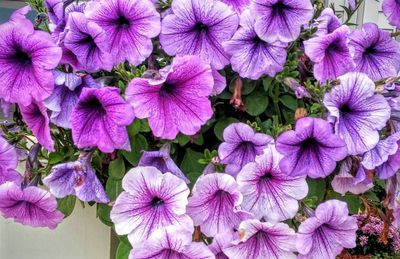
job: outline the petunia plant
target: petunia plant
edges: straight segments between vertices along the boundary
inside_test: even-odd
[[[0,106],[3,114],[0,123],[0,215],[26,226],[54,229],[73,213],[76,202],[94,207],[98,218],[118,236],[117,259],[172,258],[210,259],[215,258],[251,259],[280,258],[398,258],[400,250],[400,44],[396,39],[400,33],[387,31],[372,23],[356,25],[349,22],[365,0],[348,0],[343,16],[319,0],[30,0],[29,5],[15,11],[6,23],[0,25]],[[400,0],[381,0],[382,10],[389,24],[400,30]],[[28,13],[37,15],[33,21],[27,18]]]

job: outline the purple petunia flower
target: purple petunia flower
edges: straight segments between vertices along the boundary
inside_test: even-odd
[[[254,161],[256,156],[262,154],[267,145],[273,141],[272,137],[262,133],[256,133],[249,125],[242,123],[233,123],[224,130],[223,134],[224,142],[219,146],[218,151],[219,156],[222,164],[226,164],[226,172],[232,175],[232,176],[236,176],[243,167],[248,163]]]
[[[223,77],[217,70],[213,69],[212,68],[212,73],[214,80],[214,86],[212,91],[211,96],[215,96],[221,94],[225,89],[227,85],[226,79],[224,75]]]
[[[312,38],[304,42],[305,53],[314,63],[314,77],[323,83],[330,79],[334,79],[354,69],[355,65],[348,46],[348,38],[349,30],[347,26],[342,26],[333,32],[324,36]]]
[[[62,0],[45,0],[44,3],[48,11],[48,14],[50,22],[54,24],[59,24],[64,18],[64,1]]]
[[[237,239],[239,239],[239,232],[232,231],[228,231],[226,232],[217,234],[213,239],[212,243],[208,246],[215,256],[216,259],[227,259],[229,258],[225,253],[224,255],[223,249],[230,245],[231,242]]]
[[[352,157],[348,157],[342,164],[340,168],[339,172],[334,178],[331,183],[332,187],[334,191],[344,195],[348,192],[355,194],[360,194],[366,192],[374,186],[372,181],[368,178],[365,170],[358,160],[353,159]]]
[[[210,62],[212,67],[216,69],[221,69],[229,63],[229,58],[221,46],[222,42],[229,40],[237,29],[239,20],[237,14],[225,4],[219,1],[211,0],[174,0],[172,4],[172,13],[167,15],[162,22],[162,29],[160,37],[160,43],[167,54],[180,56],[187,55],[196,55],[205,61]]]
[[[34,186],[30,186],[23,189],[18,185],[12,182],[6,182],[0,186],[0,212],[4,218],[13,218],[15,222],[34,227],[47,227],[53,230],[63,220],[64,216],[62,213],[57,210],[57,201],[49,192]]]
[[[354,248],[356,245],[356,232],[358,228],[356,220],[354,217],[348,215],[349,213],[346,203],[338,200],[328,200],[318,206],[315,212],[315,216],[309,218],[302,222],[298,230],[298,236],[296,246],[300,254],[298,259],[305,259],[336,258],[344,248]]]
[[[109,199],[107,196],[101,183],[97,177],[91,163],[92,152],[83,152],[77,161],[60,164],[53,167],[49,175],[42,180],[44,184],[49,187],[49,191],[57,198],[62,198],[68,195],[75,195],[82,201],[88,202],[93,201],[100,203],[108,203]]]
[[[1,51],[0,56],[0,80],[3,84],[0,88],[0,97],[8,102],[17,103],[27,106],[34,100],[38,102],[42,101],[50,95],[54,87],[54,79],[51,70],[57,66],[61,58],[61,49],[53,41],[50,35],[42,31],[35,31],[31,22],[21,16],[26,12],[19,14],[22,10],[17,10],[14,14],[17,18],[0,26],[0,47]]]
[[[354,30],[350,35],[350,49],[353,53],[354,60],[356,65],[355,71],[362,72],[368,75],[373,81],[392,76],[397,76],[400,66],[400,43],[391,37],[390,33],[378,28],[377,24],[371,23],[366,23],[359,29]]]
[[[396,228],[400,228],[400,173],[396,173],[396,174],[389,178],[386,183],[386,189],[387,197],[389,197],[389,201],[388,208],[392,210],[393,210],[393,215],[394,219],[392,223]]]
[[[354,155],[361,154],[374,148],[377,144],[379,140],[379,135],[378,131],[385,127],[387,121],[390,117],[390,107],[383,96],[375,94],[375,83],[364,74],[353,72],[339,77],[340,85],[335,86],[330,93],[325,93],[324,103],[334,121],[335,133],[341,137],[346,143],[349,154]]]
[[[250,4],[250,0],[222,0],[220,1],[230,6],[238,13],[240,13],[247,8]]]
[[[79,99],[79,97],[83,87],[99,87],[94,80],[90,75],[86,75],[82,76],[71,73],[66,73],[59,71],[54,71],[56,86],[51,96],[45,100],[45,105],[51,112],[50,118],[51,122],[60,127],[67,128],[71,128],[70,118],[71,114]]]
[[[235,240],[223,249],[223,251],[228,257],[233,259],[250,258],[255,258],[259,259],[264,258],[274,259],[287,258],[296,258],[294,253],[296,250],[295,246],[296,240],[296,235],[294,230],[287,225],[283,223],[272,224],[267,222],[261,222],[257,220],[248,220],[242,222],[239,227],[241,234],[240,239]]]
[[[156,230],[171,225],[180,226],[187,229],[192,232],[193,230],[193,222],[190,217],[186,215],[187,198],[189,194],[189,189],[183,180],[169,173],[162,174],[159,170],[154,167],[137,167],[130,170],[125,176],[122,181],[122,186],[124,190],[118,197],[111,211],[110,216],[115,225],[116,232],[120,235],[128,235],[130,242],[135,244],[147,239]]]
[[[380,179],[387,179],[393,176],[400,168],[400,132],[398,132],[378,142],[378,144],[372,149],[364,154],[362,162],[365,168],[376,171],[377,175]]]
[[[179,168],[174,161],[170,156],[170,144],[166,144],[158,151],[144,151],[138,164],[138,166],[151,166],[155,167],[163,173],[169,172],[185,181],[186,184],[190,183],[190,181]]]
[[[238,227],[243,220],[251,218],[252,215],[240,209],[243,197],[239,190],[239,187],[234,178],[228,174],[214,173],[202,176],[198,179],[193,189],[187,208],[187,213],[193,220],[195,226],[200,226],[201,230],[206,236],[213,237],[217,234]]]
[[[383,12],[384,14],[387,18],[390,24],[400,29],[400,4],[399,0],[383,0],[382,7]]]
[[[297,81],[293,78],[287,77],[288,78],[284,78],[284,83],[287,85],[293,90],[295,94],[297,99],[310,98],[311,98],[311,96],[310,94],[304,86],[303,86]]]
[[[157,37],[160,32],[161,28],[160,16],[151,2],[147,0],[137,0],[133,1],[119,0],[101,0],[99,1],[90,1],[86,9],[85,14],[89,20],[93,21],[105,30],[108,40],[111,42],[109,51],[113,57],[113,64],[116,65],[127,60],[133,65],[138,65],[144,61],[151,53],[153,49],[151,38]]]
[[[350,10],[355,11],[356,9],[356,0],[348,0],[349,8]]]
[[[251,10],[254,16],[256,17],[255,30],[262,40],[273,43],[274,41],[288,42],[294,41],[300,34],[301,26],[307,24],[311,19],[313,15],[313,6],[309,0],[256,0],[251,3]]]
[[[175,259],[193,258],[200,259],[211,259],[215,258],[213,254],[205,244],[201,242],[192,242],[192,233],[184,229],[173,226],[168,226],[168,227],[155,231],[153,235],[146,241],[138,244],[132,250],[129,256],[129,259],[166,259],[164,258]]]
[[[155,136],[166,139],[174,139],[180,131],[186,135],[192,135],[196,134],[212,115],[213,111],[208,97],[212,94],[213,88],[214,80],[210,66],[202,61],[199,57],[193,56],[176,57],[171,65],[161,70],[159,73],[165,75],[162,79],[158,80],[143,78],[133,78],[125,92],[127,100],[134,108],[136,116],[141,119],[148,118],[150,127]]]
[[[50,122],[45,105],[42,102],[38,103],[34,101],[30,104],[28,106],[24,106],[20,105],[21,113],[25,122],[32,131],[39,143],[49,151],[51,152],[54,151],[54,142],[51,136]]]
[[[126,126],[130,124],[134,118],[134,114],[131,106],[122,99],[119,88],[110,87],[98,88],[83,88],[77,104],[72,112],[70,120],[72,127],[72,134],[75,145],[79,148],[91,147],[96,146],[103,152],[110,153],[117,149],[121,149],[130,150],[130,146]]]
[[[317,19],[316,22],[317,31],[316,31],[315,35],[319,36],[323,36],[332,33],[342,25],[339,19],[331,8],[325,8]]]
[[[112,69],[112,58],[108,51],[111,43],[109,42],[107,33],[98,25],[94,22],[88,20],[84,14],[77,12],[71,12],[69,16],[67,24],[65,37],[63,41],[65,47],[73,53],[82,68],[88,72],[92,73],[97,72],[102,69],[109,71]]]
[[[280,170],[279,166],[282,156],[278,153],[272,144],[265,149],[263,154],[256,157],[255,161],[245,165],[237,176],[237,181],[244,198],[243,199],[242,207],[246,210],[254,214],[255,218],[259,219],[263,218],[267,221],[273,223],[282,221],[294,217],[298,210],[298,200],[305,198],[308,192],[308,186],[304,176],[291,176]]]
[[[19,183],[21,179],[20,174],[14,169],[16,169],[18,164],[18,160],[16,151],[13,146],[12,146],[4,139],[0,136],[0,185],[8,181],[13,182]]]
[[[332,173],[336,166],[336,162],[345,158],[347,154],[346,144],[341,138],[334,134],[331,124],[324,120],[318,118],[304,117],[296,121],[295,130],[286,131],[279,136],[276,142],[276,149],[284,156],[280,163],[281,170],[289,175],[296,176],[307,175],[312,178],[324,178]]]
[[[286,60],[286,50],[287,44],[279,42],[269,43],[259,38],[254,30],[255,18],[250,12],[249,10],[245,10],[241,15],[240,20],[240,27],[230,40],[223,43],[224,50],[231,56],[232,69],[237,72],[238,72],[241,77],[257,80],[264,74],[274,77],[278,72],[282,71]]]

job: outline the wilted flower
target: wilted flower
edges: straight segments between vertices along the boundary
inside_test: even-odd
[[[93,201],[100,203],[108,203],[109,199],[107,196],[101,183],[97,177],[91,163],[92,152],[83,152],[77,161],[60,164],[53,167],[49,175],[43,179],[44,184],[48,186],[51,193],[58,198],[62,198],[68,195],[75,195],[82,201],[88,202]]]
[[[25,122],[32,131],[35,136],[40,144],[44,147],[51,152],[54,151],[54,142],[51,136],[50,125],[49,117],[48,116],[46,106],[41,102],[38,103],[34,101],[27,106],[19,105],[21,113]]]
[[[159,71],[164,76],[159,80],[144,78],[133,78],[125,92],[127,100],[134,108],[136,116],[141,119],[148,118],[150,127],[154,135],[166,139],[174,139],[180,131],[186,135],[195,135],[213,114],[211,103],[208,98],[211,94],[213,90],[214,80],[210,66],[202,61],[199,57],[193,56],[176,57],[171,65]]]
[[[85,14],[89,20],[94,22],[104,29],[107,39],[110,43],[108,52],[112,53],[113,64],[116,65],[127,60],[131,64],[136,66],[143,62],[151,53],[153,49],[151,38],[157,37],[160,32],[161,28],[160,16],[151,2],[147,0],[125,1],[127,0],[101,0],[99,1],[90,1],[85,11]]]
[[[385,139],[379,141],[377,145],[373,149],[369,151],[364,154],[362,164],[368,169],[373,170],[375,169],[376,173],[380,179],[387,179],[393,176],[400,168],[400,131],[390,136]]]
[[[158,151],[144,151],[138,164],[138,166],[151,166],[155,167],[163,173],[169,172],[185,181],[185,183],[189,183],[189,180],[179,168],[174,161],[170,156],[170,144],[166,144]]]
[[[382,7],[383,12],[384,14],[387,18],[390,24],[397,27],[398,28],[400,28],[400,4],[399,0],[383,0]]]
[[[239,190],[239,187],[234,178],[228,174],[218,173],[214,173],[199,177],[199,178],[194,186],[187,208],[187,213],[193,220],[195,226],[200,226],[201,231],[207,236],[212,237],[219,233],[221,233],[239,226],[240,222],[246,219],[251,218],[251,214],[241,210],[240,206],[242,202],[243,197]]]
[[[232,123],[224,130],[223,134],[224,142],[218,147],[218,153],[222,164],[226,164],[226,172],[235,177],[246,164],[255,160],[256,156],[262,154],[264,149],[266,148],[269,143],[273,141],[272,137],[262,133],[256,133],[249,125],[242,123]]]
[[[13,218],[15,222],[34,227],[47,227],[53,230],[63,220],[64,216],[62,213],[57,210],[57,201],[49,192],[34,186],[29,186],[25,188],[22,188],[14,182],[6,182],[0,186],[0,212],[4,218]]]
[[[49,34],[42,31],[35,31],[31,22],[17,14],[16,18],[4,24],[0,25],[0,33],[2,36],[0,39],[0,47],[1,51],[0,60],[0,80],[2,83],[0,90],[0,97],[8,102],[17,103],[27,106],[34,100],[38,102],[42,101],[50,95],[54,87],[54,79],[51,71],[57,66],[61,58],[61,49],[53,41]],[[21,10],[17,10],[16,14]]]
[[[252,258],[269,258],[273,259],[288,258],[296,258],[294,253],[296,249],[295,245],[296,241],[296,235],[294,230],[287,225],[283,223],[272,224],[267,222],[261,222],[257,220],[249,220],[241,222],[239,229],[241,233],[241,237],[233,241],[222,250],[228,257],[233,259]]]
[[[365,23],[361,29],[354,30],[350,35],[350,41],[349,43],[356,66],[354,70],[360,72],[367,74],[374,81],[384,78],[397,75],[400,68],[400,43],[391,37],[390,33],[378,28],[377,24],[369,23]]]
[[[317,206],[315,213],[315,216],[310,217],[300,224],[298,231],[298,236],[296,244],[297,249],[300,254],[299,259],[310,259],[333,258],[340,254],[343,248],[354,248],[356,245],[356,232],[358,228],[355,217],[349,216],[349,212],[346,203],[338,200],[329,200]]]
[[[305,198],[308,192],[308,187],[304,176],[290,176],[279,168],[279,163],[283,157],[276,151],[274,146],[270,145],[265,149],[263,154],[256,157],[255,162],[251,162],[244,166],[237,176],[237,181],[243,194],[243,200],[242,207],[253,214],[258,219],[264,218],[267,221],[273,223],[282,221],[294,217],[298,210],[298,200]]]
[[[255,19],[254,15],[248,10],[245,10],[240,17],[240,27],[230,40],[226,41],[222,44],[225,50],[231,57],[231,62],[233,70],[239,73],[241,77],[247,78],[255,80],[259,79],[262,75],[266,74],[272,77],[282,70],[286,60],[286,50],[287,44],[279,42],[269,43],[259,38],[254,29]]]
[[[364,74],[353,72],[339,77],[340,85],[335,86],[330,93],[325,93],[324,103],[329,112],[331,117],[334,121],[335,134],[341,137],[346,143],[349,154],[354,155],[361,154],[372,149],[378,144],[379,138],[379,130],[386,126],[386,122],[390,117],[390,107],[385,99],[382,95],[375,94],[375,83]]]
[[[370,189],[374,186],[372,181],[368,177],[367,173],[363,166],[360,163],[360,161],[349,156],[342,164],[340,168],[339,172],[334,178],[331,183],[333,190],[343,195],[345,195],[347,191],[355,194],[360,194],[365,192]]]
[[[88,72],[97,72],[102,69],[109,71],[112,69],[112,57],[108,52],[110,44],[107,33],[98,25],[87,19],[83,13],[75,12],[71,12],[69,16],[67,24],[65,37],[63,43],[66,48],[74,54],[82,69],[86,70]]]
[[[332,173],[336,166],[336,162],[344,159],[347,155],[346,143],[339,137],[334,134],[331,124],[324,120],[318,118],[304,117],[296,121],[295,130],[286,131],[279,136],[276,142],[276,149],[284,156],[280,163],[280,169],[288,175],[297,176],[307,175],[312,178],[323,178]]]
[[[162,22],[162,29],[160,37],[160,43],[167,54],[180,56],[187,55],[195,55],[207,62],[210,62],[212,67],[216,69],[221,69],[229,63],[229,57],[224,51],[221,45],[224,41],[229,40],[237,29],[239,21],[238,16],[234,11],[225,4],[219,1],[211,0],[174,0],[172,3],[172,13],[167,15]]]
[[[189,189],[183,180],[169,173],[162,174],[159,170],[154,167],[137,167],[130,170],[125,176],[122,181],[122,186],[124,190],[118,197],[111,211],[110,216],[115,225],[116,232],[120,235],[127,235],[131,243],[139,243],[144,240],[148,239],[151,234],[158,229],[173,225],[188,229],[188,231],[193,231],[193,222],[190,217],[186,215],[187,198],[189,194]],[[135,253],[139,247],[135,246]]]
[[[126,126],[130,124],[134,118],[133,108],[121,98],[119,88],[110,87],[98,88],[83,88],[77,104],[72,112],[70,120],[72,127],[72,134],[75,145],[79,148],[92,147],[96,146],[103,152],[110,153],[116,149],[121,149],[130,150],[130,145]]]
[[[323,36],[332,33],[342,25],[339,19],[331,8],[325,8],[317,19],[316,22],[317,31],[316,31],[315,35],[319,36]]]
[[[347,43],[348,39],[349,30],[347,26],[342,26],[331,33],[324,36],[316,37],[310,39],[304,42],[305,53],[314,63],[314,74],[315,78],[324,83],[328,80],[337,79],[337,77],[353,70],[355,66]]]
[[[192,233],[184,229],[173,226],[170,226],[165,228],[155,231],[147,241],[137,244],[132,250],[129,256],[129,259],[149,259],[147,258],[161,259],[168,258],[173,259],[184,258],[213,259],[214,255],[204,243],[198,242],[192,242]]]
[[[313,6],[309,0],[256,0],[251,3],[251,10],[254,16],[256,17],[255,30],[262,40],[269,42],[273,42],[277,41],[286,42],[290,42],[296,40],[299,35],[301,30],[301,26],[307,24],[311,19],[313,15]]]

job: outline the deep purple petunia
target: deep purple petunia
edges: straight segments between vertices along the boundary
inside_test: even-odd
[[[245,10],[240,17],[240,27],[229,41],[226,41],[222,44],[226,52],[231,56],[230,60],[234,71],[238,72],[241,77],[256,80],[266,74],[271,77],[273,77],[279,72],[283,70],[283,67],[286,61],[286,50],[287,44],[279,42],[269,43],[259,38],[254,30],[255,18],[253,14],[249,10]]]
[[[315,35],[319,36],[323,36],[332,33],[342,25],[341,22],[334,12],[331,8],[325,8],[317,19],[316,22],[317,31],[316,31]]]
[[[130,124],[134,118],[134,114],[131,106],[122,99],[119,88],[110,87],[98,88],[83,88],[77,104],[72,112],[70,120],[72,127],[72,134],[75,145],[79,148],[91,147],[96,146],[103,152],[110,153],[117,149],[121,149],[130,150],[130,146],[126,126]]]
[[[67,24],[65,37],[63,41],[64,46],[74,54],[77,60],[84,70],[91,73],[96,72],[102,69],[109,71],[112,69],[112,57],[108,52],[111,42],[109,42],[107,33],[98,25],[94,22],[87,19],[83,13],[75,12],[71,12],[69,16]]]
[[[170,144],[166,144],[158,151],[144,151],[138,164],[138,166],[151,166],[155,167],[163,173],[169,172],[185,181],[185,183],[190,183],[190,181],[179,168],[174,161],[170,156]]]
[[[333,258],[340,254],[343,248],[354,248],[356,245],[356,232],[358,228],[356,220],[354,217],[348,215],[349,213],[346,203],[338,200],[329,200],[316,207],[315,216],[309,218],[302,222],[298,230],[298,236],[296,246],[300,254],[298,258],[301,259],[310,259]]]
[[[191,258],[202,259],[213,259],[215,258],[213,254],[205,244],[201,242],[192,242],[192,233],[185,229],[172,226],[168,226],[168,227],[155,231],[153,235],[146,241],[135,245],[131,252],[130,251],[129,259],[187,259]]]
[[[0,26],[0,47],[1,51],[0,56],[0,80],[2,83],[0,89],[0,97],[8,102],[17,103],[27,106],[34,100],[38,102],[42,101],[50,95],[54,87],[54,79],[51,70],[57,66],[61,58],[61,49],[53,41],[50,35],[42,31],[35,31],[31,22],[17,14],[17,18]],[[17,9],[16,13],[21,12]]]
[[[7,182],[13,182],[17,184],[20,184],[21,180],[21,175],[15,169],[7,168],[1,165],[0,166],[0,185]]]
[[[351,71],[354,69],[355,65],[348,46],[348,38],[349,30],[347,26],[342,26],[328,35],[312,38],[304,42],[305,53],[314,63],[314,77],[323,83],[328,80],[335,79],[339,76]]]
[[[226,88],[227,84],[225,76],[222,76],[217,70],[213,69],[212,68],[212,73],[214,80],[214,86],[212,91],[211,96],[215,96],[221,94],[224,90]]]
[[[344,159],[347,155],[346,143],[339,137],[333,133],[332,126],[325,120],[317,118],[305,117],[296,121],[295,130],[286,131],[279,136],[276,142],[276,149],[285,156],[280,160],[280,166],[281,170],[289,175],[296,176],[307,175],[312,178],[324,178],[332,173],[336,166],[336,162]]]
[[[272,224],[267,222],[261,222],[257,220],[248,220],[241,223],[239,229],[241,236],[240,238],[230,243],[227,247],[223,248],[223,252],[231,259],[236,259],[249,258],[260,259],[264,258],[275,259],[285,258],[286,259],[296,258],[294,253],[296,250],[295,246],[296,240],[296,235],[294,230],[287,225],[283,223]]]
[[[349,43],[356,66],[354,71],[362,72],[368,75],[371,79],[375,81],[392,76],[397,76],[400,69],[400,43],[391,37],[390,33],[383,30],[373,23],[365,23],[361,29],[354,30],[350,35],[350,41]]]
[[[27,106],[19,106],[21,113],[25,122],[32,131],[35,136],[40,144],[50,152],[54,151],[54,142],[51,136],[50,122],[45,105],[41,102],[38,103],[34,101]]]
[[[4,218],[13,218],[15,222],[34,227],[47,227],[53,230],[63,220],[64,216],[62,213],[57,210],[57,201],[49,192],[34,186],[30,186],[23,189],[18,185],[12,182],[7,182],[7,183],[0,185],[0,212]]]
[[[383,0],[382,7],[383,12],[384,14],[387,18],[390,24],[400,29],[400,4],[399,0]]]
[[[48,14],[50,22],[54,24],[59,24],[64,18],[64,1],[62,0],[45,0],[44,3],[48,11]]]
[[[355,194],[360,194],[366,192],[374,186],[372,181],[367,177],[366,171],[359,161],[349,156],[342,164],[340,168],[339,172],[334,178],[331,183],[332,187],[334,191],[344,195],[348,192]]]
[[[267,221],[273,223],[283,221],[294,217],[299,209],[298,200],[305,198],[308,192],[308,186],[304,176],[291,176],[280,170],[279,164],[282,157],[272,144],[265,149],[263,154],[256,157],[255,162],[251,162],[244,166],[237,176],[237,181],[243,196],[243,200],[242,207],[253,214],[258,219],[264,218]]]
[[[226,165],[226,172],[235,177],[243,167],[248,163],[254,161],[256,156],[262,154],[267,145],[273,141],[272,137],[262,133],[256,133],[249,125],[242,123],[232,123],[224,130],[223,135],[224,142],[218,147],[218,153],[221,160],[221,163]]]
[[[167,54],[180,56],[187,55],[196,55],[205,61],[210,62],[212,67],[216,69],[221,69],[229,63],[229,57],[224,51],[221,44],[225,41],[230,39],[236,30],[239,22],[238,15],[230,8],[225,4],[219,1],[211,0],[174,0],[172,4],[172,13],[167,15],[162,22],[162,30],[160,36],[160,43]]]
[[[370,170],[375,170],[377,176],[381,179],[387,179],[393,176],[400,168],[400,131],[390,136],[385,139],[379,141],[377,145],[372,149],[364,154],[363,158],[362,163],[364,167]]]
[[[222,0],[220,1],[230,6],[238,13],[240,13],[250,5],[250,0]]]
[[[239,232],[235,231],[228,231],[226,232],[220,233],[216,235],[213,239],[212,243],[208,246],[215,256],[216,259],[227,259],[229,258],[223,251],[224,248],[230,245],[231,242],[239,238]]]
[[[83,87],[99,87],[94,80],[90,75],[77,75],[73,73],[66,73],[59,71],[54,72],[56,86],[51,96],[45,100],[45,105],[51,112],[50,118],[51,122],[60,127],[67,128],[71,128],[70,118],[71,114],[79,99],[79,97]]]
[[[209,237],[213,237],[217,234],[238,227],[240,223],[244,220],[251,218],[251,214],[244,211],[240,208],[243,198],[238,185],[233,177],[227,174],[219,173],[214,173],[199,177],[193,189],[187,208],[187,213],[193,220],[195,226],[200,226],[202,233]]]
[[[151,38],[157,37],[160,32],[161,28],[160,16],[151,2],[147,0],[101,0],[99,1],[90,1],[86,9],[85,14],[89,20],[93,21],[105,30],[108,41],[111,42],[109,51],[113,57],[113,64],[116,65],[127,60],[131,64],[136,66],[143,62],[151,53],[153,49]]]
[[[379,131],[385,126],[387,121],[390,117],[390,107],[383,96],[375,94],[375,83],[364,74],[353,72],[339,77],[340,85],[335,86],[330,93],[325,93],[324,103],[334,121],[335,134],[341,137],[346,143],[349,154],[354,155],[361,154],[374,148],[377,144],[379,140]]]
[[[289,42],[294,41],[299,35],[301,30],[301,26],[307,24],[311,19],[313,15],[313,6],[309,0],[254,0],[251,4],[251,10],[254,16],[256,17],[255,30],[262,40],[269,42],[276,42],[274,41]]]
[[[189,189],[183,180],[169,173],[162,174],[159,170],[154,167],[137,167],[130,170],[125,176],[122,181],[122,186],[124,190],[118,197],[111,211],[110,216],[115,225],[116,232],[120,235],[128,235],[130,242],[135,244],[147,239],[156,230],[171,225],[180,226],[193,232],[193,222],[189,216],[185,214],[186,212],[187,199],[189,194]]]
[[[165,75],[162,79],[158,80],[143,78],[133,78],[125,92],[127,100],[134,108],[136,116],[141,119],[148,118],[150,127],[155,136],[166,139],[174,139],[180,131],[186,135],[195,135],[205,123],[212,117],[213,111],[208,96],[212,95],[214,80],[210,66],[202,61],[199,57],[193,56],[175,57],[171,65],[159,71],[160,74]]]
[[[62,198],[68,195],[75,195],[82,201],[88,202],[93,201],[100,203],[108,203],[109,199],[107,196],[101,183],[97,177],[93,168],[91,165],[91,158],[92,152],[83,152],[77,161],[60,164],[53,167],[49,175],[43,179],[43,183],[48,187],[50,192],[57,198]]]

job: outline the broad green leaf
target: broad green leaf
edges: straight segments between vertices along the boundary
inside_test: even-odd
[[[130,251],[131,251],[132,247],[129,245],[123,242],[119,242],[119,244],[116,253],[115,259],[128,259]]]
[[[115,180],[111,178],[110,177],[107,181],[106,186],[106,192],[108,196],[111,201],[114,201],[123,190],[122,187],[122,180]]]
[[[244,101],[247,113],[253,116],[257,116],[261,114],[265,111],[268,106],[268,98],[266,94],[258,90],[245,97]]]
[[[122,157],[118,157],[118,158],[110,162],[108,170],[109,174],[110,177],[115,179],[118,180],[122,179],[126,172],[124,160]]]
[[[294,111],[298,108],[297,99],[290,95],[282,95],[284,96],[280,96],[279,99],[282,103],[285,106],[293,111]]]
[[[309,189],[309,191],[307,197],[308,198],[314,199],[314,197],[317,204],[318,202],[318,204],[323,200],[325,193],[325,180],[323,179],[312,179],[308,178],[307,181]]]
[[[148,144],[146,138],[142,135],[138,134],[130,138],[131,150],[130,152],[126,151],[122,151],[121,153],[122,153],[126,160],[134,166],[136,166],[138,163],[142,154],[142,152],[148,149]]]
[[[113,223],[110,218],[110,214],[111,208],[106,204],[97,204],[97,216],[103,224],[104,224],[108,226],[113,226]]]
[[[205,166],[198,163],[199,160],[203,158],[203,154],[199,152],[193,150],[187,147],[185,155],[183,159],[180,167],[182,171],[186,174],[188,174],[194,172],[202,172]]]
[[[57,164],[61,162],[65,159],[65,157],[62,153],[58,152],[54,152],[49,154],[49,158],[48,163],[52,165]]]
[[[190,137],[182,134],[179,134],[177,137],[178,142],[180,146],[184,146],[190,141]]]
[[[60,199],[57,199],[58,206],[58,210],[62,212],[63,213],[65,218],[71,215],[74,209],[76,202],[76,196],[70,195]]]
[[[138,134],[140,131],[142,122],[140,120],[136,119],[135,118],[134,122],[127,127],[129,136],[131,137]]]
[[[226,118],[217,122],[214,127],[214,133],[219,140],[223,141],[223,133],[224,129],[232,123],[238,122],[239,121],[235,118]]]

